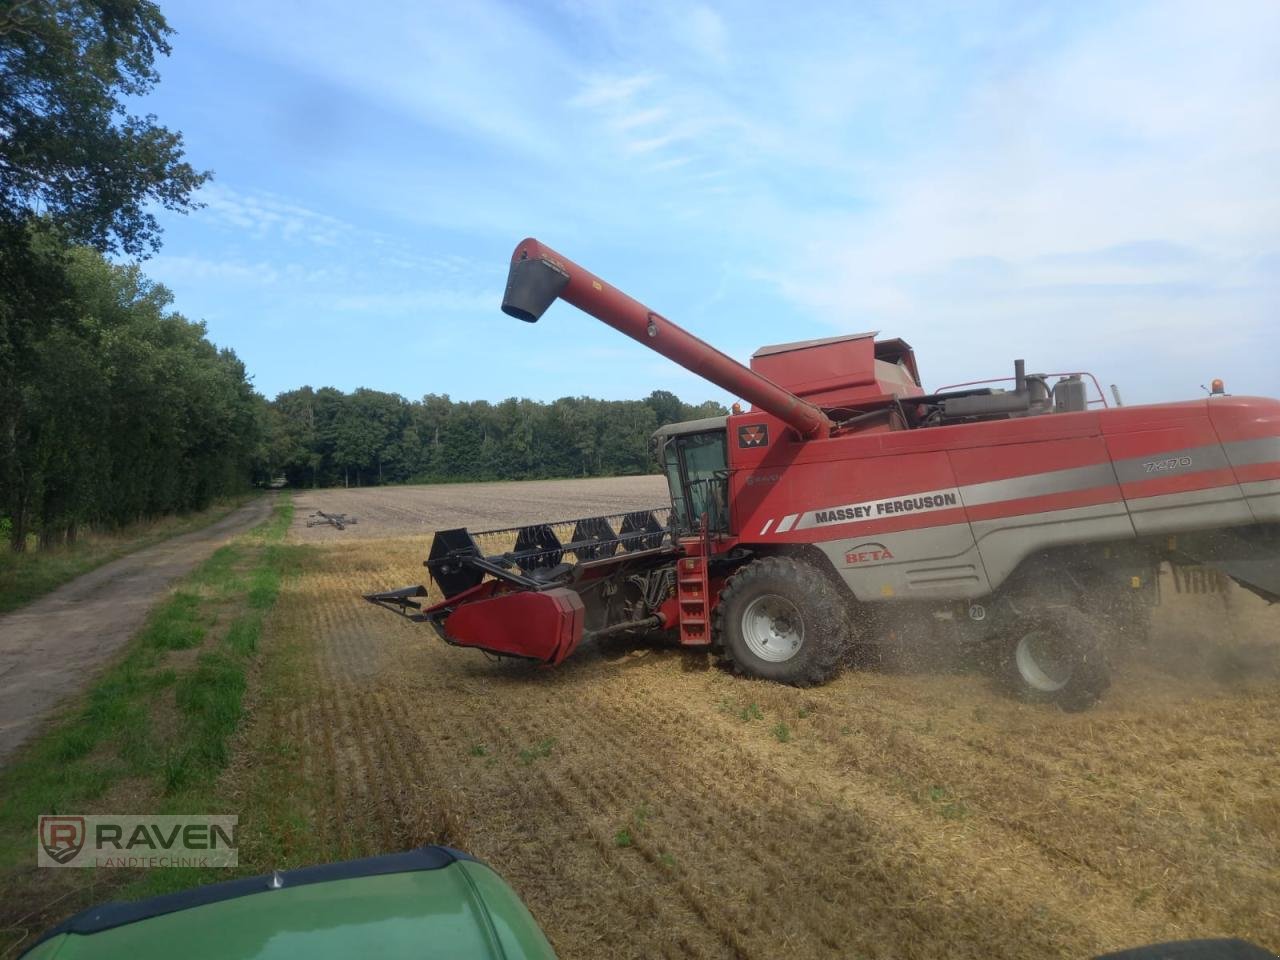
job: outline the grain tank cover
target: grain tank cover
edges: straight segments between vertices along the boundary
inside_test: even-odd
[[[876,341],[876,331],[761,347],[751,358],[751,369],[811,403],[826,408],[891,396],[902,397],[923,395],[912,348],[900,339]]]

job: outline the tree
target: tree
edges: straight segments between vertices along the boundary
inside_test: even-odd
[[[654,390],[642,401],[653,410],[657,423],[661,425],[682,421],[685,406],[678,397],[666,390]]]
[[[157,55],[168,55],[171,31],[157,6],[147,0],[8,0],[0,12],[0,219],[19,223],[38,213],[58,227],[67,239],[105,251],[140,256],[159,248],[160,228],[148,205],[183,212],[193,206],[191,194],[211,176],[184,162],[182,136],[158,124],[155,115],[131,115],[123,100],[146,95],[159,79],[153,63]]]
[[[354,469],[357,485],[365,472],[379,483],[384,481],[384,467],[398,467],[399,443],[409,422],[407,401],[399,395],[361,388],[345,399],[335,421],[335,459],[344,470]]]

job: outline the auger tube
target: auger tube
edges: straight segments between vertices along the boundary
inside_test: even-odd
[[[827,436],[834,425],[824,412],[733,359],[535,239],[529,237],[515,246],[502,307],[503,312],[526,322],[536,322],[558,297],[723,389],[778,417],[807,439]]]

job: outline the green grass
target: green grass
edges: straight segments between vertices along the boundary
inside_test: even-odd
[[[764,715],[758,704],[752,702],[745,706],[741,706],[732,698],[726,696],[721,699],[718,705],[719,712],[735,717],[744,722],[763,719]]]
[[[40,813],[79,812],[124,778],[141,778],[161,799],[155,813],[206,812],[207,789],[229,760],[229,740],[241,720],[247,668],[257,647],[265,614],[274,602],[291,550],[280,544],[293,512],[290,499],[281,497],[271,518],[250,534],[218,550],[150,613],[142,629],[129,641],[122,654],[87,691],[78,710],[63,718],[51,731],[19,752],[0,777],[0,871],[33,860],[32,826]],[[167,661],[172,652],[192,649],[205,644],[198,656],[171,666]],[[232,619],[220,638],[209,640],[209,629],[230,610]]]
[[[221,519],[251,498],[254,494],[218,502],[205,510],[132,525],[110,533],[87,533],[75,544],[39,550],[33,546],[21,554],[11,553],[6,544],[0,544],[0,614],[18,608],[87,572],[134,551],[176,536],[203,528]]]
[[[634,839],[629,828],[625,827],[617,831],[614,837],[615,846],[622,848],[633,846]]]
[[[792,738],[791,730],[785,722],[780,722],[771,728],[771,732],[776,739],[782,743],[788,743]]]
[[[526,765],[530,765],[539,759],[550,756],[552,752],[556,742],[554,738],[545,738],[533,747],[520,750],[518,755],[521,762]]]
[[[953,820],[966,819],[970,814],[969,809],[963,800],[955,797],[951,789],[946,786],[934,785],[925,792],[924,796],[935,808],[944,819]]]
[[[270,644],[256,664],[254,678],[256,717],[240,721],[247,727],[240,740],[219,740],[216,723],[238,704],[233,692],[220,688],[208,696],[207,709],[199,711],[209,723],[209,743],[234,745],[246,752],[245,763],[238,762],[234,785],[227,787],[224,781],[196,787],[176,756],[171,774],[182,784],[169,803],[194,803],[198,797],[198,812],[208,812],[233,803],[228,811],[240,814],[237,836],[240,865],[235,871],[178,869],[147,871],[115,895],[126,900],[158,895],[227,879],[231,875],[262,872],[266,866],[283,868],[369,854],[371,850],[329,846],[314,826],[315,792],[326,787],[306,780],[298,759],[307,749],[287,726],[277,722],[276,710],[301,701],[306,683],[307,638],[283,628],[272,634]],[[277,516],[251,535],[270,562],[265,567],[247,574],[246,589],[266,605],[283,580],[315,560],[308,548],[281,544],[290,518]],[[257,650],[261,640],[261,617],[249,621],[252,630],[236,630],[240,620],[229,629],[224,647]],[[548,738],[527,751],[532,760],[550,754],[555,741]],[[483,744],[474,744],[468,752],[490,764],[498,761]],[[196,754],[195,771],[200,770],[200,756]]]

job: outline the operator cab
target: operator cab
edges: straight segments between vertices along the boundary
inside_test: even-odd
[[[698,531],[702,515],[706,514],[709,531],[727,533],[729,524],[727,446],[727,417],[722,416],[665,425],[653,434],[657,458],[668,481],[672,505],[672,524],[677,531],[690,533]]]

